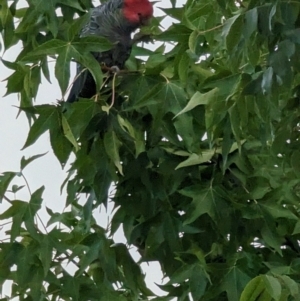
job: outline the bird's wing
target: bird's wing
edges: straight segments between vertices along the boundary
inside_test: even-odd
[[[82,29],[80,33],[80,37],[95,35],[105,36],[105,27],[109,24],[105,24],[105,20],[109,19],[111,14],[116,11],[121,10],[123,4],[123,0],[112,0],[90,10],[90,18],[86,25]],[[88,98],[91,97],[89,91],[93,91],[95,84],[90,73],[86,70],[87,71],[82,72],[83,68],[80,64],[77,64],[76,80],[74,81],[68,97],[67,102],[75,102],[78,98],[80,96]],[[95,53],[94,56],[100,63],[101,59],[101,53]],[[87,86],[91,87],[88,92]]]
[[[122,15],[123,0],[112,0],[90,10],[90,21],[82,28],[80,35],[82,37],[93,35],[102,36],[108,38],[111,42],[116,43],[115,47],[108,51],[102,53],[98,52],[93,54],[97,61],[102,62],[108,66],[116,65],[120,68],[123,68],[125,62],[129,57],[131,50],[131,39],[130,34],[132,30],[131,26],[127,24]],[[89,71],[82,72],[82,65],[77,64],[77,77],[72,87],[67,100],[69,102],[74,102],[79,96],[89,98],[95,94],[95,84]],[[126,31],[122,32],[122,28],[126,28]],[[122,24],[126,24],[126,26],[122,26]]]
[[[109,30],[110,28],[114,27],[112,23],[115,15],[117,19],[121,13],[123,5],[123,0],[111,0],[97,7],[93,8],[90,12],[91,16],[89,21],[82,29],[80,35],[82,37],[90,35],[96,35],[103,36],[109,38],[111,33]]]

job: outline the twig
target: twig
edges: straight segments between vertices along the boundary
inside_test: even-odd
[[[7,222],[2,224],[0,224],[0,227],[2,227],[8,224],[11,224],[13,222],[11,221]]]
[[[34,65],[30,66],[30,70],[36,67],[40,66],[40,63],[35,63],[37,64],[32,64]]]
[[[110,110],[113,106],[115,101],[115,81],[117,73],[114,73],[112,84],[112,100],[110,105],[109,108]]]
[[[63,100],[64,98],[64,97],[67,93],[78,78],[81,74],[87,70],[87,68],[85,68],[81,70],[76,76],[72,82],[67,89],[63,96]]]
[[[200,35],[208,32],[213,31],[224,26],[224,24],[220,24],[220,25],[214,27],[203,31],[199,31],[198,34]]]
[[[8,202],[11,204],[12,201],[7,197],[4,195],[3,194],[3,198]]]
[[[28,182],[26,178],[23,173],[24,172],[21,172],[21,176],[22,176],[26,184],[27,189],[28,189],[30,196],[32,196],[31,190]]]
[[[109,76],[107,76],[105,80],[103,82],[100,88],[100,90],[103,88],[109,79]]]
[[[37,216],[43,227],[46,233],[48,234],[47,228],[46,227],[38,213],[37,212]]]
[[[164,74],[160,73],[161,76],[165,79],[168,84],[169,82],[169,80]]]

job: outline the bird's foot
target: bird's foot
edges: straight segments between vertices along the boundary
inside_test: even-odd
[[[101,64],[101,67],[102,71],[105,71],[110,73],[117,74],[120,72],[120,68],[118,66],[114,66],[110,67],[106,66],[103,62],[103,64]]]
[[[111,69],[111,71],[110,69],[111,73],[116,73],[117,75],[120,71],[119,67],[117,66],[113,66],[109,68]]]

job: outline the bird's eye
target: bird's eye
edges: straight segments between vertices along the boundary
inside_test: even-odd
[[[139,12],[138,15],[139,16],[143,15]]]

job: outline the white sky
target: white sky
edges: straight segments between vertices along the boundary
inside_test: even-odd
[[[45,191],[43,195],[44,201],[43,205],[49,207],[55,212],[61,212],[64,208],[66,194],[60,194],[60,187],[66,176],[59,163],[53,154],[50,144],[48,133],[44,134],[34,145],[22,151],[20,151],[26,140],[29,129],[27,119],[23,113],[17,118],[18,109],[16,108],[19,104],[17,93],[4,97],[7,83],[2,81],[11,74],[11,70],[5,68],[0,61],[0,172],[11,171],[19,172],[20,166],[20,160],[22,156],[29,157],[38,154],[49,152],[45,156],[36,160],[27,166],[24,173],[29,183],[31,191],[34,191],[45,184]],[[50,84],[43,78],[35,104],[41,104],[45,103],[50,104],[56,103],[56,100],[61,98],[59,86],[54,76],[54,64],[50,65],[52,84]],[[154,283],[161,283],[162,275],[159,264],[155,263],[145,264],[141,265],[146,275],[146,280],[150,289],[157,293],[163,293]],[[14,61],[21,49],[19,45],[10,49],[5,53],[4,58],[9,61]],[[101,226],[106,227],[109,217],[103,208],[101,213],[97,214],[97,220]],[[155,5],[155,16],[163,14],[157,7],[168,7],[171,2],[164,0]],[[17,193],[17,198],[23,200],[29,200],[28,190],[24,188]],[[126,242],[120,230],[114,238],[116,242]],[[44,209],[38,213],[45,222],[49,217]],[[0,206],[0,214],[8,208],[8,203],[4,201]],[[12,184],[25,185],[23,178],[17,178]],[[167,28],[171,23],[171,19],[164,21],[163,26]],[[187,0],[177,0],[177,5],[182,5]],[[139,255],[133,250],[132,254],[134,258],[138,259]],[[0,239],[4,235],[3,230],[0,226]],[[20,6],[26,4],[24,0],[20,0]],[[72,68],[73,73],[72,78],[75,72],[75,64]],[[7,196],[13,198],[13,195],[7,194]]]

